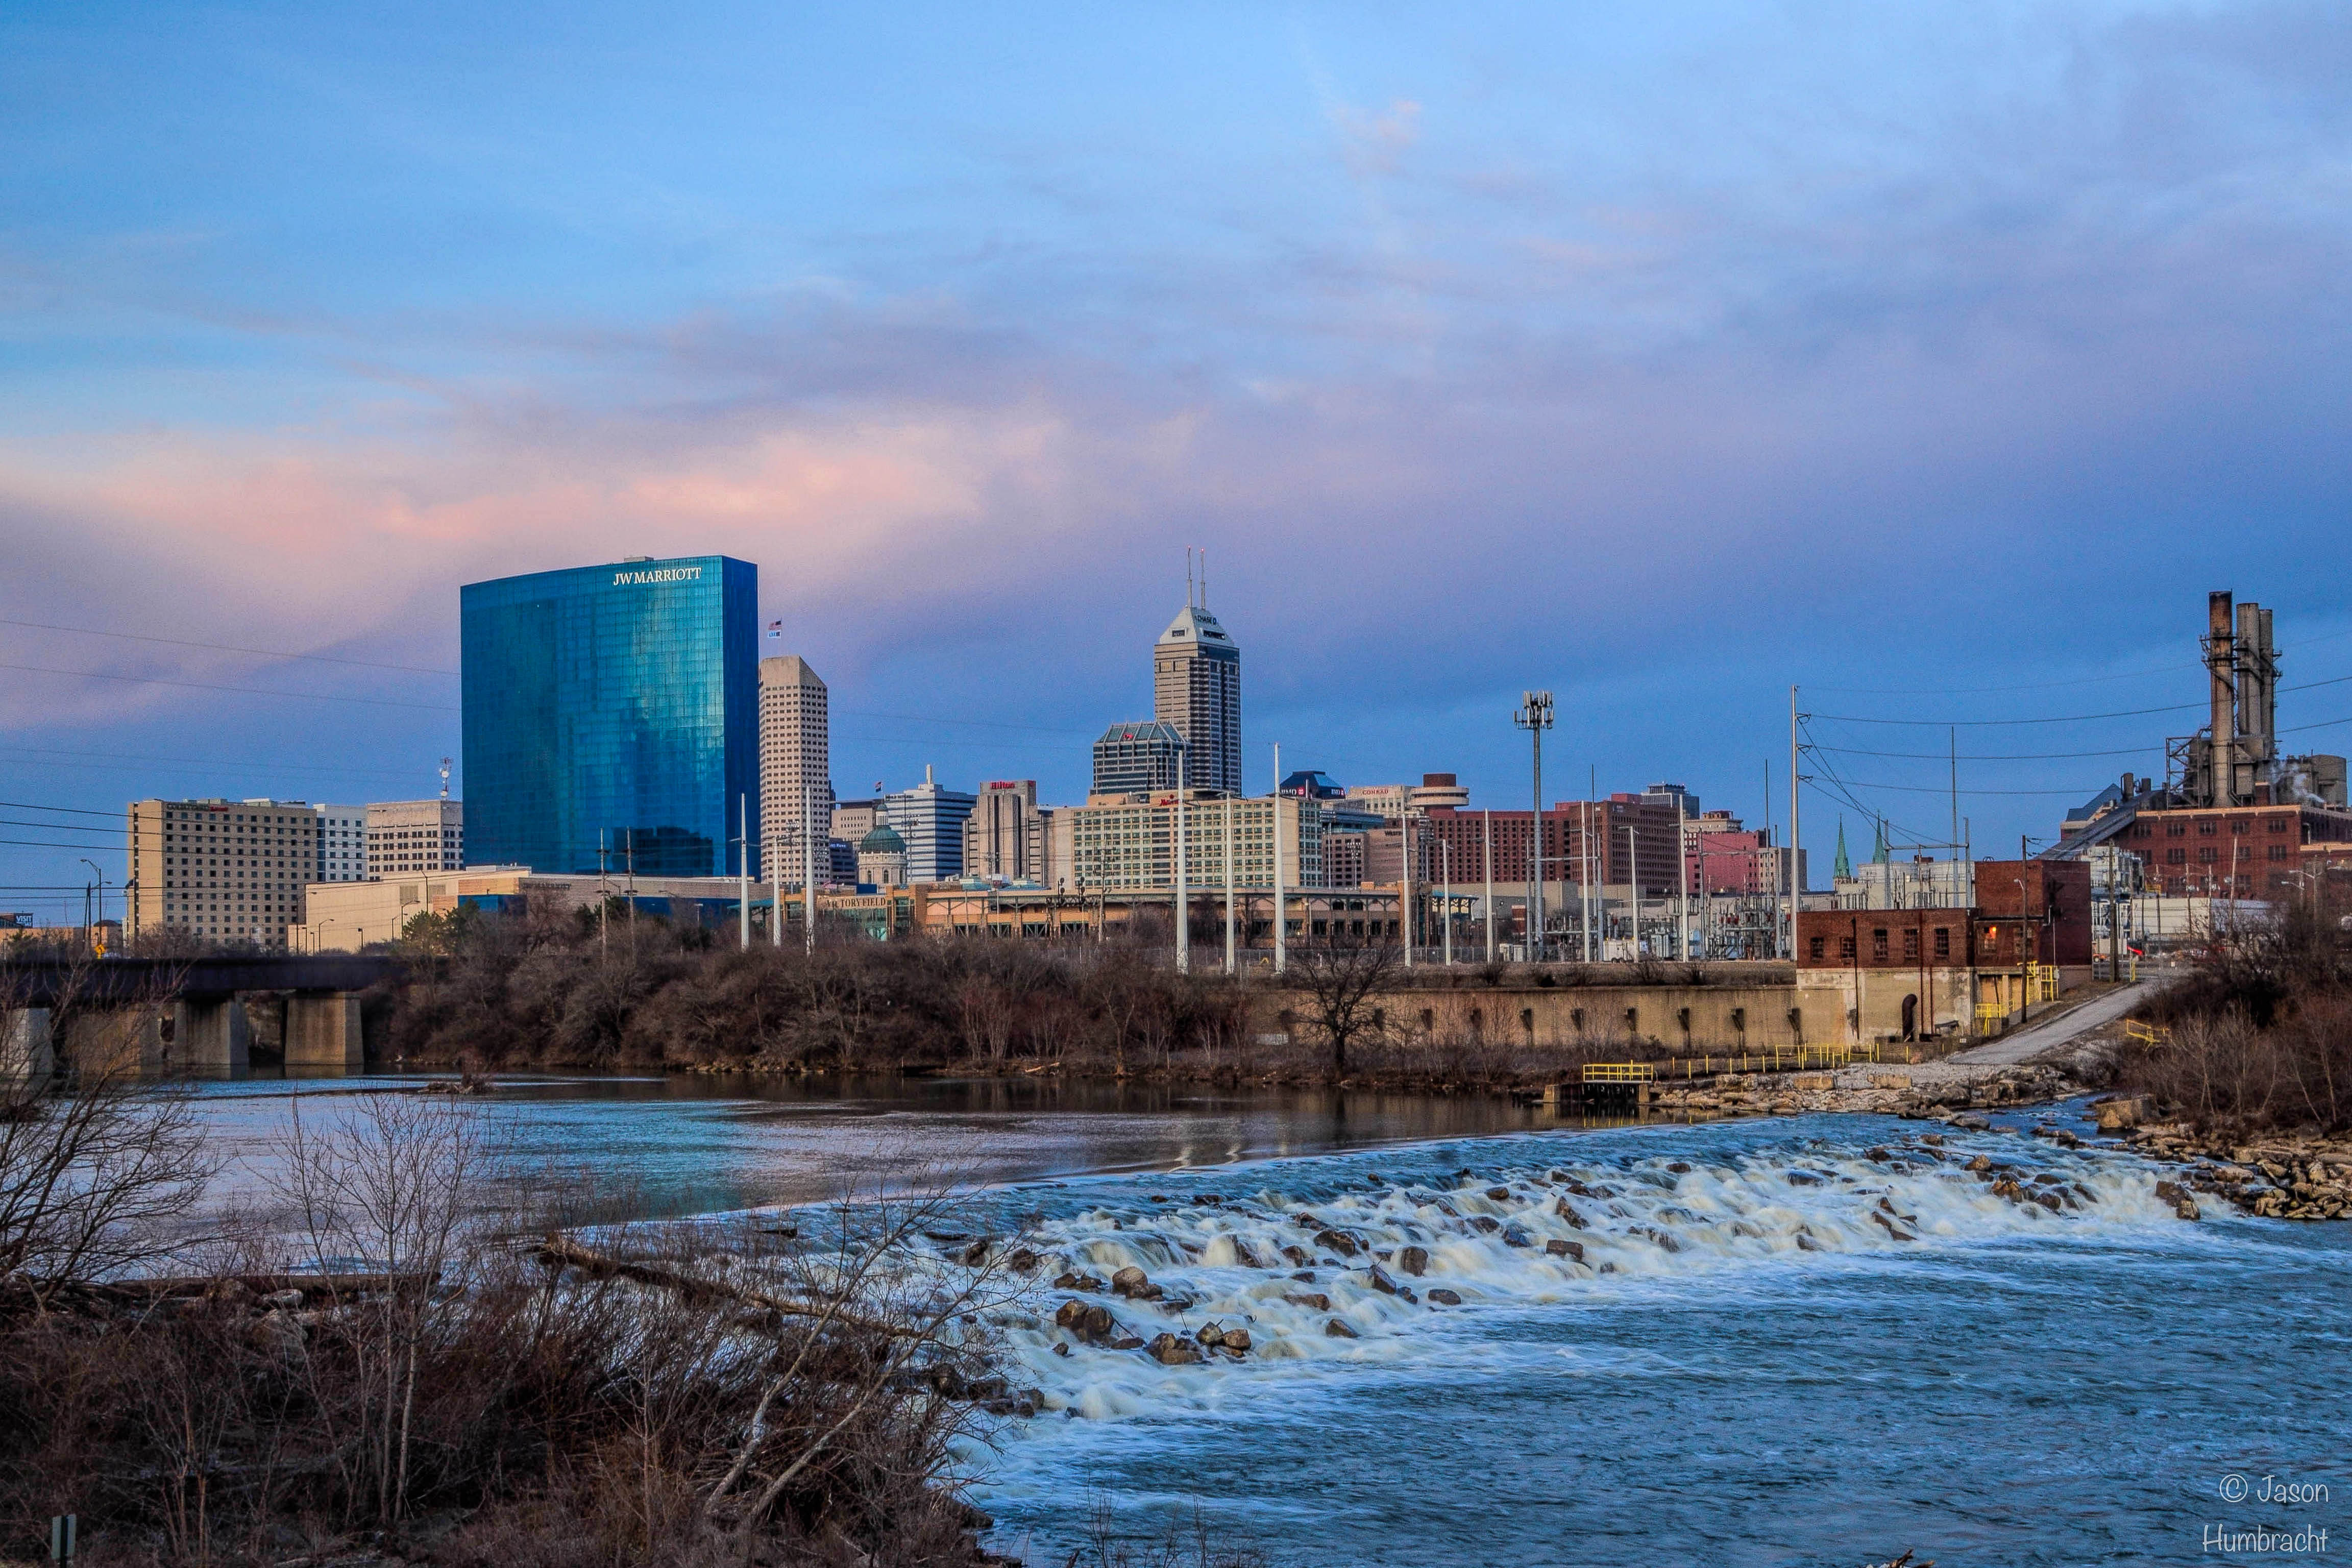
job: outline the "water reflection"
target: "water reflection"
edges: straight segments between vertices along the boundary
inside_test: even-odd
[[[844,1189],[926,1184],[944,1175],[964,1184],[998,1184],[1108,1173],[1184,1169],[1432,1140],[1585,1126],[1545,1109],[1487,1097],[1430,1097],[1356,1090],[996,1078],[783,1079],[751,1076],[552,1075],[501,1079],[481,1103],[516,1158],[539,1179],[583,1183],[646,1217],[673,1217],[837,1196]],[[250,1198],[274,1157],[272,1146],[299,1104],[305,1118],[333,1117],[370,1091],[416,1089],[433,1075],[384,1075],[341,1079],[248,1077],[197,1089],[215,1134],[235,1163],[229,1190]]]

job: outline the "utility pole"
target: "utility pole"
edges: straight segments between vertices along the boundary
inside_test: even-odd
[[[1790,796],[1791,827],[1789,855],[1788,956],[1792,962],[1796,957],[1802,876],[1800,818],[1801,775],[1799,766],[1798,720],[1798,686],[1790,686]]]
[[[748,794],[739,794],[739,895],[740,948],[747,952],[750,946]]]
[[[1408,795],[1400,816],[1402,881],[1401,910],[1403,942],[1403,967],[1409,971],[1412,964],[1414,929],[1412,900],[1412,816]]]
[[[1628,850],[1629,920],[1631,943],[1628,956],[1639,959],[1641,947],[1639,920],[1641,900],[1639,884],[1636,828],[1630,825],[1627,828]]]
[[[1452,891],[1450,869],[1450,840],[1440,838],[1442,887],[1441,903],[1443,963],[1449,969],[1453,963],[1452,923],[1453,920]]]
[[[1529,732],[1532,743],[1533,835],[1530,855],[1528,913],[1528,954],[1530,963],[1541,963],[1545,949],[1542,908],[1542,841],[1541,734],[1554,724],[1554,702],[1550,691],[1527,690],[1514,722]]]
[[[803,824],[803,900],[804,952],[813,958],[817,911],[816,885],[814,879],[816,830],[814,815],[813,789],[804,767],[802,781],[802,814]],[[830,858],[828,823],[827,826],[828,861]]]
[[[785,920],[785,905],[783,900],[782,860],[782,846],[770,842],[763,834],[763,855],[766,858],[771,874],[771,944],[772,948],[781,948]]]
[[[1235,900],[1234,800],[1229,794],[1224,800],[1223,820],[1224,913],[1225,970],[1230,977],[1237,972]]]
[[[1280,807],[1282,801],[1282,776],[1279,742],[1273,745],[1274,787],[1269,800],[1274,811],[1273,830],[1274,967],[1276,974],[1282,974],[1286,967],[1286,915],[1284,885],[1284,864],[1280,828]]]
[[[609,951],[608,928],[609,924],[608,850],[608,829],[599,828],[599,915],[600,966]]]
[[[1676,795],[1677,829],[1675,844],[1676,881],[1676,946],[1678,958],[1685,962],[1690,960],[1690,933],[1688,917],[1688,867],[1685,847],[1685,813],[1683,795]]]
[[[1482,858],[1485,886],[1484,898],[1486,922],[1486,963],[1492,964],[1496,956],[1496,921],[1494,901],[1492,812],[1490,807],[1484,810]]]
[[[1179,973],[1189,973],[1189,912],[1187,898],[1188,871],[1186,855],[1185,780],[1188,746],[1181,741],[1177,750],[1177,785],[1174,821],[1174,858],[1175,963]]]

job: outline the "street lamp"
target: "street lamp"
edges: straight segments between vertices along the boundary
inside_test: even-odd
[[[80,858],[80,863],[89,866],[97,879],[97,916],[103,919],[103,898],[104,878],[102,870],[94,861],[86,857]],[[85,896],[85,921],[84,928],[85,948],[94,950],[94,928],[91,914],[89,888],[86,884]]]

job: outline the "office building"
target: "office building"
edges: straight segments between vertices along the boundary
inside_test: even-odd
[[[784,880],[796,883],[803,872],[808,837],[817,836],[814,861],[820,878],[829,871],[829,850],[824,841],[835,808],[829,765],[828,693],[824,682],[800,656],[785,656],[761,659],[759,668],[761,864],[768,854],[781,856]]]
[[[467,864],[464,833],[464,809],[461,802],[435,798],[412,801],[373,803],[364,807],[367,880],[413,873],[455,871]]]
[[[927,763],[922,784],[884,796],[880,805],[887,823],[904,841],[908,882],[923,883],[959,879],[963,870],[964,825],[978,802],[973,794],[948,789],[937,784],[932,767]]]
[[[1055,860],[1057,819],[1070,808],[1039,807],[1034,780],[994,781],[983,785],[972,812],[964,824],[963,875],[1053,887],[1067,875],[1067,862]]]
[[[319,819],[317,866],[311,880],[317,883],[360,881],[366,879],[366,806],[321,805],[315,807]]]
[[[303,920],[304,890],[318,867],[320,815],[307,802],[147,799],[129,805],[129,937],[172,929],[213,942],[249,942],[267,948],[283,945],[288,927]]]
[[[463,717],[470,854],[475,860],[576,873],[632,863],[637,875],[702,876],[733,873],[740,822],[762,822],[759,759],[757,574],[751,563],[717,555],[564,569],[468,584],[461,590]]]
[[[1171,728],[1187,748],[1183,782],[1187,788],[1206,788],[1237,795],[1242,793],[1240,653],[1236,646],[1202,603],[1189,603],[1162,633],[1154,649],[1154,712],[1156,721]]]
[[[1311,888],[1324,885],[1320,803],[1291,797],[1234,798],[1204,790],[1187,792],[1184,816],[1187,885],[1198,889],[1223,889],[1227,855],[1231,854],[1236,888],[1270,889],[1274,884],[1276,833],[1280,832],[1285,888]],[[1175,885],[1176,795],[1173,791],[1139,798],[1109,798],[1068,810],[1072,822],[1070,886],[1076,890],[1172,889]]]
[[[1111,725],[1094,744],[1091,795],[1145,794],[1176,788],[1183,742],[1174,725],[1155,721]]]
[[[887,820],[882,801],[878,798],[835,802],[830,814],[830,832],[832,837],[845,841],[854,848],[866,833]]]

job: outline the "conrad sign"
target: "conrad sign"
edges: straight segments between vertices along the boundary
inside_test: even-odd
[[[699,580],[704,569],[700,565],[615,571],[612,585],[630,585]]]

